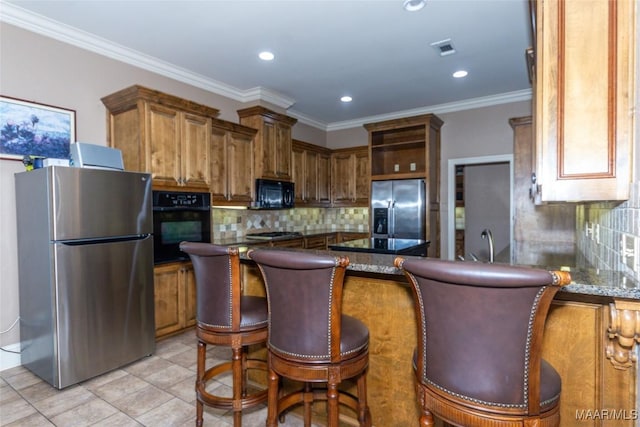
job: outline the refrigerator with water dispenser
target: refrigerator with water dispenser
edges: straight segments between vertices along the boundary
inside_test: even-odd
[[[425,240],[425,218],[426,212],[425,189],[425,179],[406,179],[396,180],[372,181],[371,192],[371,237],[378,238],[415,239]]]

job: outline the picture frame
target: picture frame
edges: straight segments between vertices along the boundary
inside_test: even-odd
[[[26,156],[69,159],[70,155],[70,144],[75,141],[76,128],[75,111],[68,109],[0,95],[0,159],[22,160]]]

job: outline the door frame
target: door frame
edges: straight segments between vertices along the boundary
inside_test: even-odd
[[[509,199],[510,209],[509,216],[510,220],[509,229],[509,241],[513,243],[514,209],[513,197],[514,179],[514,158],[513,154],[507,154],[503,155],[496,155],[476,157],[458,158],[448,159],[448,212],[447,216],[448,220],[447,235],[447,258],[452,261],[455,257],[455,202],[456,198],[455,193],[455,180],[456,166],[463,165],[494,164],[497,163],[508,163],[510,177],[509,181],[510,194]],[[510,242],[510,262],[513,258],[513,246]]]

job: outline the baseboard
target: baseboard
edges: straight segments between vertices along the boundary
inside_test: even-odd
[[[21,365],[21,355],[18,353],[12,353],[5,351],[0,350],[0,371],[3,371]],[[19,352],[21,349],[20,343],[6,345],[1,348],[11,351]]]

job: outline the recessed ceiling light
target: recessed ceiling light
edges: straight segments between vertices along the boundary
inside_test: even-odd
[[[467,76],[468,74],[468,72],[464,70],[460,70],[453,73],[453,75],[454,78],[462,78]]]
[[[350,96],[342,96],[340,99],[342,102],[347,103],[352,101],[352,97]]]
[[[273,60],[275,56],[274,55],[272,52],[266,51],[264,51],[259,53],[259,57],[260,59],[265,61],[269,61]]]
[[[404,0],[403,6],[406,11],[411,11],[409,12],[417,11],[421,9],[425,6],[426,2],[425,0]]]

